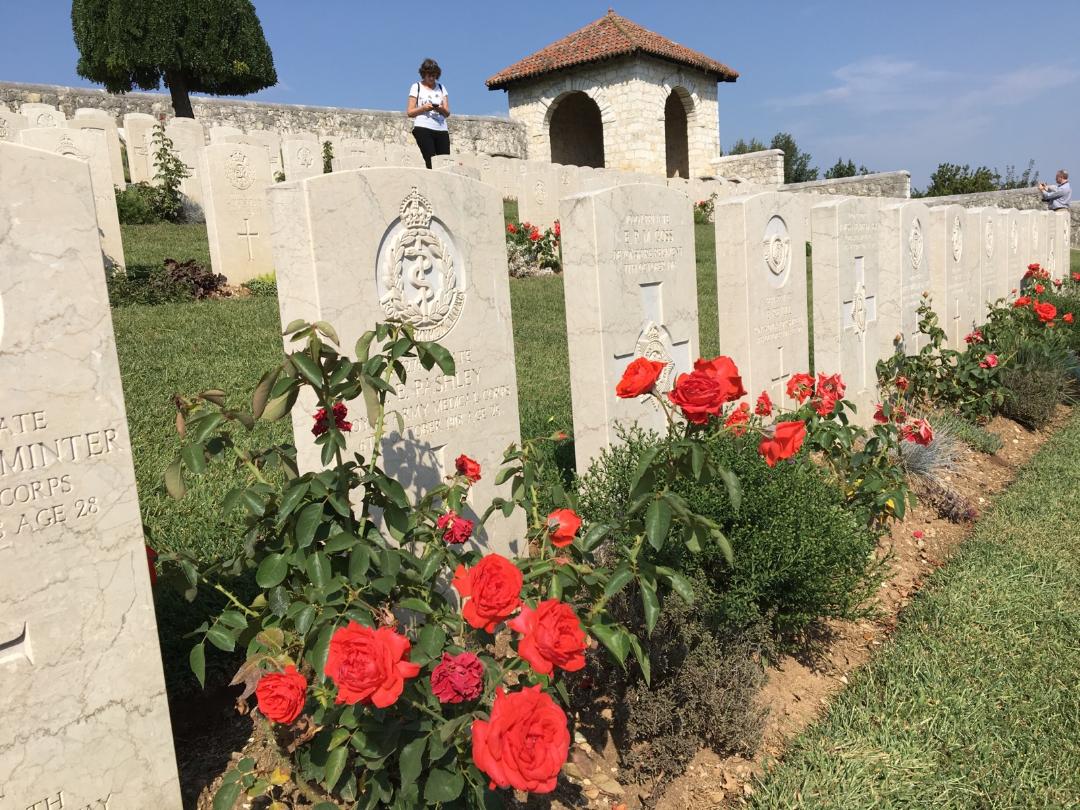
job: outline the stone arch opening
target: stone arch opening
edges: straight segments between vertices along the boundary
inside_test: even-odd
[[[550,117],[549,138],[551,149],[551,162],[561,164],[601,168],[605,167],[603,124],[599,105],[584,92],[576,91],[567,94],[558,100]]]
[[[666,100],[664,112],[666,156],[666,176],[670,178],[677,175],[683,178],[690,178],[689,167],[688,118],[693,102],[686,91],[681,88],[676,88],[671,91]]]

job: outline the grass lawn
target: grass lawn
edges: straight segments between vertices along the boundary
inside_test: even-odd
[[[837,808],[1027,808],[1074,807],[1080,804],[1080,704],[1075,693],[1080,671],[1080,532],[1074,520],[1080,509],[1080,412],[1033,460],[1014,487],[1005,493],[949,566],[939,571],[903,618],[895,640],[842,692],[826,719],[798,740],[783,762],[759,788],[753,803],[758,808],[822,807]]]
[[[202,224],[179,224],[163,223],[151,225],[126,225],[121,228],[127,266],[160,266],[167,257],[181,262],[191,258],[206,266],[211,266],[206,226]]]

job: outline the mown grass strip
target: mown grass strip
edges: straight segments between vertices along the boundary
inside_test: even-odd
[[[951,563],[935,575],[904,617],[892,642],[837,699],[825,719],[795,742],[782,764],[760,786],[753,803],[758,808],[818,807],[843,808],[1044,808],[1080,806],[1080,703],[1075,694],[1080,671],[1080,538],[1075,519],[1080,510],[1080,416],[1080,411],[1038,454],[980,524]]]

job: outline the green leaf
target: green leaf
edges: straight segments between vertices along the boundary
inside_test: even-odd
[[[704,447],[698,442],[691,443],[691,464],[692,470],[695,480],[700,481],[705,458]]]
[[[191,472],[196,475],[201,475],[206,469],[206,464],[204,448],[202,444],[194,443],[189,443],[182,448],[181,455],[184,463]]]
[[[422,761],[427,742],[427,737],[422,735],[412,740],[400,748],[399,759],[400,782],[403,786],[416,783],[422,771]]]
[[[355,355],[359,363],[364,363],[369,359],[370,346],[376,335],[374,331],[368,331],[359,338],[355,346]]]
[[[285,579],[289,567],[285,555],[278,553],[271,553],[261,561],[256,572],[256,583],[263,588],[272,588],[278,585]]]
[[[369,385],[365,384],[361,387],[365,406],[366,416],[369,426],[373,429],[377,427],[380,412],[382,407],[377,390]]]
[[[310,580],[317,588],[321,588],[325,586],[329,580],[331,575],[331,566],[329,561],[321,551],[312,555],[308,559],[306,569]]]
[[[294,621],[295,630],[302,635],[306,635],[313,623],[316,616],[316,608],[312,605],[307,605],[299,612]]]
[[[654,460],[662,448],[658,447],[652,447],[643,452],[633,476],[631,480],[630,489],[632,493],[636,492],[640,483]],[[634,497],[633,493],[630,497]]]
[[[669,573],[669,581],[673,589],[683,600],[688,605],[692,604],[694,599],[694,590],[689,580],[682,575],[676,572]]]
[[[235,640],[231,634],[223,627],[216,625],[207,630],[206,637],[215,647],[225,652],[232,652],[235,648]]]
[[[609,598],[620,590],[633,578],[634,574],[628,561],[624,561],[616,568],[604,589],[604,594],[605,598]]]
[[[438,658],[441,654],[446,641],[446,632],[436,624],[427,624],[421,629],[417,645],[423,653],[432,659]]]
[[[265,421],[272,422],[279,420],[289,411],[294,392],[290,390],[286,393],[272,399],[267,403],[262,413],[260,418]]]
[[[603,643],[606,648],[611,652],[621,665],[625,666],[625,659],[629,649],[629,637],[622,628],[606,625],[596,622],[589,628],[591,633]]]
[[[639,583],[641,593],[642,603],[646,624],[646,628],[647,634],[651,636],[660,614],[660,610],[659,601],[654,586],[642,579]]]
[[[734,560],[733,550],[727,538],[720,529],[716,528],[711,531],[712,539],[719,545],[722,552],[729,565],[732,565]]]
[[[355,585],[361,585],[366,579],[366,574],[370,566],[371,559],[369,549],[364,546],[359,545],[353,549],[350,555],[348,576],[351,583]]]
[[[242,791],[242,784],[238,781],[233,782],[224,782],[215,795],[213,802],[213,810],[232,810]]]
[[[316,321],[314,325],[318,331],[331,340],[336,344],[340,345],[340,340],[336,331],[331,324],[325,321]]]
[[[312,543],[322,519],[324,505],[320,502],[307,504],[300,512],[296,521],[295,536],[298,548],[306,548]]]
[[[222,413],[215,411],[187,423],[187,438],[194,443],[200,444],[207,439],[210,433],[218,427],[226,420]]]
[[[600,523],[590,525],[589,529],[582,539],[581,544],[584,551],[590,552],[598,546],[612,529],[610,525]]]
[[[253,393],[252,402],[252,414],[255,419],[260,419],[264,412],[274,386],[280,374],[281,369],[279,367],[264,374]]]
[[[349,750],[347,746],[344,746],[331,751],[328,756],[325,768],[325,774],[323,782],[327,789],[332,791],[334,787],[340,778],[346,764]]]
[[[165,473],[165,486],[168,493],[171,497],[178,500],[184,498],[186,494],[186,486],[183,479],[183,471],[180,459],[176,459],[170,464]]]
[[[741,506],[741,487],[737,477],[730,469],[723,468],[718,472],[724,483],[734,511],[738,512]]]
[[[418,612],[429,616],[433,611],[430,605],[422,599],[416,598],[407,598],[400,601],[397,605],[401,608]]]
[[[308,482],[304,481],[298,481],[286,489],[281,499],[278,509],[278,516],[279,523],[283,522],[293,511],[309,490],[310,486]]]
[[[639,641],[633,634],[629,634],[628,638],[632,649],[641,669],[643,677],[648,686],[651,681],[651,663],[649,658],[643,651]]]
[[[295,319],[286,326],[283,332],[284,335],[288,335],[298,331],[308,326],[307,322],[302,319]]]
[[[283,587],[279,586],[270,590],[267,601],[269,609],[272,615],[279,616],[285,616],[290,604],[288,593]]]
[[[456,372],[456,364],[450,352],[439,344],[435,343],[428,343],[426,349],[435,360],[443,374],[447,376],[454,376]]]
[[[299,373],[310,383],[317,388],[321,387],[323,383],[323,378],[321,366],[316,362],[305,352],[298,352],[289,356],[290,360]]]
[[[651,546],[658,551],[662,549],[665,540],[670,530],[672,519],[672,511],[665,499],[656,499],[649,506],[646,516],[646,534]]]
[[[192,671],[198,680],[201,686],[205,689],[205,644],[202,641],[193,647],[189,655],[189,664]]]
[[[428,777],[424,791],[424,798],[429,804],[440,802],[450,802],[456,799],[461,793],[464,787],[464,776],[459,772],[454,772],[442,769],[433,769]]]

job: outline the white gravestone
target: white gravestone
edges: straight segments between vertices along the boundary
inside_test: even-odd
[[[350,138],[343,138],[338,141],[334,148],[333,167],[334,171],[344,171],[356,169],[383,167],[387,166],[384,148],[381,142],[364,139]]]
[[[936,206],[930,209],[930,232],[933,308],[946,335],[949,348],[963,350],[965,335],[971,332],[982,310],[980,283],[978,276],[978,253],[980,240],[977,235],[979,220],[978,215],[970,216],[968,210],[956,205]]]
[[[878,280],[878,305],[880,357],[889,357],[899,348],[906,354],[917,354],[929,339],[918,331],[919,319],[918,310],[924,293],[932,290],[931,260],[935,259],[929,243],[930,223],[930,208],[921,202],[903,202],[884,206],[880,214],[882,226],[880,251],[881,271]]]
[[[1040,212],[1039,216],[1043,251],[1043,267],[1047,269],[1052,278],[1057,278],[1061,275],[1058,258],[1059,251],[1057,241],[1056,212],[1047,211]]]
[[[215,273],[221,273],[234,285],[274,271],[271,252],[269,207],[265,190],[272,185],[267,154],[261,146],[236,143],[211,144],[203,151],[200,172],[203,179],[204,206],[212,266]]]
[[[975,209],[980,212],[979,238],[980,283],[981,287],[980,296],[983,316],[987,311],[987,306],[1007,294],[1006,281],[1006,270],[1008,255],[1007,215],[1004,210],[994,207],[987,207],[982,209]]]
[[[165,134],[172,142],[174,150],[187,168],[188,176],[182,181],[180,189],[185,198],[185,216],[190,220],[201,221],[205,218],[204,209],[203,184],[200,174],[202,158],[202,154],[206,146],[205,130],[198,120],[186,118],[174,118],[166,124]],[[151,170],[156,174],[156,163],[151,145]]]
[[[1032,257],[1029,263],[1038,263],[1044,268],[1046,267],[1047,251],[1047,230],[1045,222],[1045,212],[1041,210],[1033,210],[1029,216],[1030,239],[1029,249]]]
[[[124,404],[100,252],[91,179],[86,163],[24,146],[0,142],[0,373],[6,381],[0,394],[0,692],[4,697],[0,740],[0,805],[6,810],[43,809],[180,810],[181,802]]]
[[[551,227],[560,214],[559,201],[561,194],[559,167],[552,163],[540,161],[520,161],[519,173],[520,177],[518,204],[520,220],[539,226],[541,231]]]
[[[209,144],[235,143],[244,137],[244,132],[238,128],[226,125],[216,125],[210,127],[208,131],[209,140]]]
[[[433,156],[432,163],[432,169],[440,171],[444,171],[461,175],[479,181],[481,180],[479,170],[473,166],[465,163],[456,156]]]
[[[438,341],[454,355],[456,376],[423,370],[415,360],[408,361],[408,384],[387,405],[403,414],[404,436],[391,416],[382,448],[382,466],[413,494],[425,492],[454,471],[454,460],[463,453],[481,462],[483,478],[472,488],[466,517],[475,520],[495,495],[507,496],[507,490],[493,484],[506,447],[521,441],[501,198],[491,187],[455,174],[417,169],[382,169],[342,172],[277,186],[269,192],[274,223],[274,249],[282,320],[326,320],[338,330],[343,351],[350,352],[357,339],[378,322],[397,319],[414,325],[418,339]],[[311,434],[314,399],[301,399],[293,411],[298,460],[303,470],[321,469],[320,452]],[[481,542],[502,553],[526,553],[520,516],[507,520],[495,514],[481,533]],[[368,454],[374,436],[358,400],[349,415],[355,427],[348,441],[350,450]]]
[[[809,233],[809,208],[822,200],[814,195],[770,192],[725,200],[715,208],[716,255],[720,353],[733,358],[741,372],[743,384],[752,400],[765,390],[777,406],[794,406],[785,389],[792,374],[809,371],[809,346],[805,248]]]
[[[1034,252],[1032,235],[1036,230],[1032,224],[1039,212],[1029,209],[1017,211],[1015,218],[1017,225],[1018,259],[1011,263],[1008,270],[1008,281],[1010,290],[1015,289],[1019,290],[1028,265],[1036,261]]]
[[[1025,251],[1023,247],[1023,231],[1022,222],[1019,209],[1005,209],[1007,241],[1007,257],[1004,270],[1003,285],[1006,295],[1011,294],[1011,290],[1015,287],[1019,277],[1014,271],[1021,265]]]
[[[829,374],[840,373],[846,385],[846,398],[856,406],[856,422],[865,426],[871,424],[877,393],[876,366],[882,343],[878,306],[881,299],[880,282],[882,267],[880,253],[881,201],[873,198],[853,197],[818,204],[811,209],[813,258],[812,274],[813,290],[814,369],[818,372]]]
[[[1056,235],[1056,247],[1057,251],[1056,262],[1056,278],[1069,278],[1071,271],[1071,216],[1069,211],[1061,211],[1053,213],[1053,231]]]
[[[666,416],[651,398],[619,399],[614,392],[627,366],[638,356],[666,364],[656,386],[660,392],[669,390],[678,374],[690,372],[698,351],[697,291],[693,219],[684,195],[677,191],[648,185],[628,185],[562,199],[561,210],[567,329],[577,469],[583,473],[602,450],[617,441],[616,424],[636,424],[662,432],[666,429]]]
[[[20,106],[19,112],[26,117],[29,123],[29,127],[35,128],[66,127],[66,116],[54,106],[40,103],[25,103]]]
[[[321,145],[314,140],[310,139],[295,140],[287,139],[283,142],[282,149],[286,181],[301,180],[323,174],[323,158]]]
[[[122,270],[126,267],[113,183],[109,166],[106,140],[101,132],[72,130],[60,128],[30,128],[19,133],[22,144],[86,161],[90,167],[103,261],[106,268]]]
[[[130,178],[132,183],[150,183],[155,179],[156,171],[151,154],[153,147],[153,137],[154,129],[158,122],[153,116],[141,113],[130,113],[123,116],[123,125]]]
[[[283,172],[282,151],[282,141],[280,135],[275,131],[260,129],[253,129],[246,134],[241,142],[262,146],[267,151],[272,177],[276,178],[278,174]]]
[[[101,110],[89,108],[78,108],[74,117],[67,122],[68,127],[74,129],[98,131],[102,132],[106,140],[110,167],[113,184],[121,188],[125,188],[126,180],[123,166],[122,149],[117,126],[115,119],[111,114]]]
[[[24,115],[17,113],[13,113],[3,108],[0,108],[0,141],[19,143],[19,132],[25,129],[29,128],[29,121]]]

